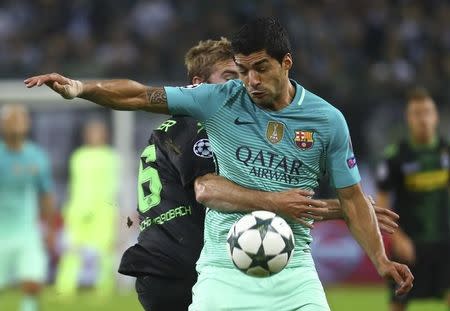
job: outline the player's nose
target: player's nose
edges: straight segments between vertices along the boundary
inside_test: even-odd
[[[249,83],[249,84],[251,87],[256,89],[261,83],[260,75],[255,71],[254,70],[250,70],[248,75]]]

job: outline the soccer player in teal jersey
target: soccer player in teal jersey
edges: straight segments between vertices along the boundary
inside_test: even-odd
[[[119,80],[84,82],[68,79],[56,74],[37,76],[25,80],[27,87],[39,86],[45,83],[66,98],[81,97],[107,107],[122,110],[137,110],[190,115],[204,122],[217,159],[220,174],[239,184],[253,189],[278,191],[295,188],[314,189],[320,175],[327,171],[337,191],[350,230],[372,260],[381,276],[394,279],[400,285],[396,293],[401,294],[411,290],[413,277],[407,267],[387,259],[374,213],[365,199],[359,184],[359,176],[345,120],[339,111],[289,78],[288,73],[293,64],[286,32],[276,20],[269,18],[255,21],[244,26],[233,41],[236,62],[240,70],[241,81],[232,81],[222,85],[201,85],[196,87],[176,88],[147,87],[131,80]],[[279,274],[267,279],[255,279],[244,275],[234,269],[226,253],[226,235],[231,224],[243,214],[209,210],[206,216],[205,231],[205,245],[198,264],[199,278],[194,290],[192,310],[233,310],[237,309],[256,310],[329,310],[324,293],[313,264],[309,249],[310,238],[308,225],[297,222],[303,219],[304,214],[295,209],[287,208],[280,212],[298,220],[290,222],[296,237],[296,249],[294,257],[287,268]]]
[[[41,211],[43,218],[47,224],[47,238],[48,246],[53,247],[54,241],[53,219],[54,211],[50,165],[46,154],[40,147],[26,140],[26,135],[29,128],[29,118],[26,109],[19,105],[6,105],[0,108],[0,115],[2,139],[0,143],[0,237],[1,244],[0,251],[0,290],[13,283],[19,283],[24,294],[20,311],[34,311],[38,310],[37,296],[46,280],[48,263],[43,239],[39,222]]]

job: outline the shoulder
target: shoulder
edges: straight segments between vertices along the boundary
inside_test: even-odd
[[[46,150],[37,144],[29,141],[28,140],[25,144],[25,148],[24,150],[26,157],[31,159],[31,158],[35,161],[37,161],[40,165],[47,166],[49,162],[49,156]]]
[[[225,83],[219,84],[215,84],[218,90],[226,91],[231,92],[239,91],[241,90],[245,90],[245,88],[243,83],[241,80],[233,79],[235,80],[230,80]]]
[[[223,84],[215,84],[217,98],[221,98],[223,100],[221,100],[224,105],[233,103],[234,102],[239,99],[240,99],[247,94],[245,87],[242,81],[240,80],[231,80]]]
[[[203,125],[192,117],[184,116],[175,116],[165,121],[158,127],[153,131],[151,137],[149,141],[150,144],[156,144],[163,148],[169,143],[178,145],[181,148],[188,145],[199,137],[202,138],[206,138],[206,133]]]
[[[96,148],[96,152],[100,158],[101,157],[104,161],[108,161],[115,160],[117,156],[118,158],[118,154],[115,148],[108,144],[106,144],[102,146]]]
[[[236,98],[240,95],[245,94],[247,94],[246,91],[244,84],[241,80],[231,80],[223,84],[219,84],[216,86],[219,86],[221,91],[227,98],[226,102],[229,102]]]
[[[191,132],[197,129],[199,122],[193,118],[188,116],[173,116],[160,124],[153,132],[154,135],[161,136],[168,136],[170,137],[179,135],[181,133],[187,132]]]
[[[336,121],[344,118],[344,117],[341,111],[323,98],[304,88],[305,92],[304,98],[302,104],[305,109],[315,112],[317,114],[321,115],[331,121]]]
[[[87,148],[84,146],[80,146],[74,150],[73,151],[71,155],[72,158],[74,159],[78,158],[83,157],[84,154],[87,153]]]
[[[48,156],[47,151],[45,151],[42,147],[37,144],[33,142],[27,141],[25,144],[25,151],[28,155],[33,156],[38,156],[36,157],[47,159]]]
[[[171,92],[175,92],[175,94],[180,94],[187,93],[185,94],[203,95],[207,96],[212,95],[229,95],[243,88],[244,88],[242,81],[238,80],[230,80],[229,82],[217,84],[203,83],[191,85],[176,87],[165,87],[166,91]]]
[[[149,142],[151,144],[156,144],[161,152],[169,154],[173,154],[177,156],[185,154],[193,153],[198,156],[204,158],[208,158],[212,156],[210,152],[209,142],[204,125],[193,118],[184,116],[175,116],[162,123],[162,124],[158,129],[154,130]],[[171,124],[169,128],[167,128],[167,124]]]

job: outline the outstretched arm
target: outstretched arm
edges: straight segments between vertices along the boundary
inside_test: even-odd
[[[279,192],[267,192],[248,189],[237,185],[223,177],[213,174],[209,174],[196,178],[195,185],[196,199],[201,203],[211,208],[226,212],[234,212],[236,211],[249,212],[256,210],[267,210],[295,220],[312,229],[312,224],[307,222],[308,219],[321,220],[324,215],[328,213],[328,209],[326,205],[323,201],[315,200],[309,197],[313,195],[312,191],[297,189]]]
[[[66,99],[72,99],[76,97],[82,98],[93,102],[99,105],[117,110],[142,110],[151,112],[169,114],[166,92],[163,87],[149,87],[132,80],[108,80],[86,81],[73,80],[56,73],[52,73],[31,77],[23,81],[28,88],[36,86],[46,85]]]
[[[380,276],[389,279],[393,279],[399,286],[395,293],[399,295],[407,293],[412,287],[413,277],[407,266],[389,260],[386,255],[384,245],[378,227],[374,210],[368,205],[359,183],[349,187],[337,189],[338,196],[343,210],[345,220],[351,232],[354,237],[365,251],[375,266]]]

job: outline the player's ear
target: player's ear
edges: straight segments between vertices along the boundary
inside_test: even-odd
[[[292,68],[293,64],[292,55],[289,53],[287,53],[283,58],[281,64],[284,70],[290,70]]]
[[[204,81],[204,79],[198,76],[194,76],[192,79],[192,83],[193,85],[203,83]]]

